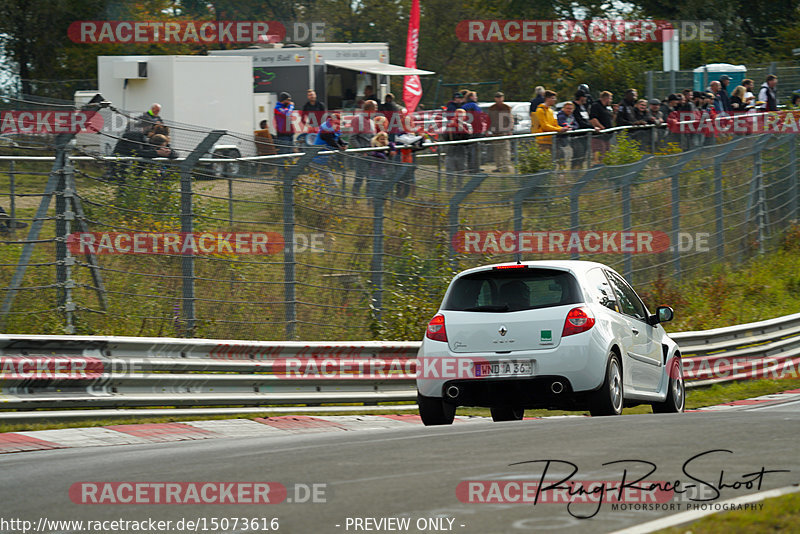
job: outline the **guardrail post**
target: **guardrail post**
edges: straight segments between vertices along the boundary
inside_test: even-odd
[[[180,211],[181,225],[181,232],[185,235],[193,232],[193,206],[192,179],[191,170],[204,153],[209,152],[218,139],[227,133],[223,130],[214,130],[207,135],[179,166],[180,170],[180,189],[181,207]],[[195,297],[195,259],[193,254],[184,254],[181,259],[182,273],[182,308],[185,325],[182,334],[186,337],[191,337],[194,333],[196,326]]]
[[[459,223],[458,219],[459,217],[460,203],[479,186],[489,176],[486,174],[477,174],[471,178],[464,188],[451,197],[448,217],[449,239],[450,261],[452,269],[456,267],[455,255],[457,252],[453,246],[453,241],[458,229]]]
[[[292,340],[297,338],[296,283],[296,262],[294,253],[295,241],[294,194],[294,184],[297,177],[323,148],[323,146],[313,147],[304,147],[304,153],[291,168],[282,174],[283,200],[283,230],[284,252],[284,284],[285,318],[286,323],[285,334],[287,339]]]

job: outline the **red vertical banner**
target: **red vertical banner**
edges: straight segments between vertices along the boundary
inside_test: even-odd
[[[412,0],[412,4],[409,21],[405,67],[416,68],[416,64],[419,44],[420,12],[419,0]],[[406,108],[409,113],[415,111],[422,95],[422,90],[420,80],[418,75],[413,75],[404,77],[403,100]]]

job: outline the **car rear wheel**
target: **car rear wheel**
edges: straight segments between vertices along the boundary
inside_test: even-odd
[[[453,423],[456,409],[455,405],[444,402],[442,398],[436,397],[430,397],[424,396],[418,393],[417,398],[417,402],[420,416],[424,425],[428,426],[437,425],[448,425]]]
[[[623,406],[623,387],[621,366],[619,356],[613,352],[609,355],[605,379],[601,388],[591,396],[589,410],[592,416],[621,415]]]
[[[504,406],[502,407],[491,407],[490,410],[492,419],[496,422],[503,421],[509,421],[522,420],[524,415],[524,409],[512,407]]]
[[[667,396],[663,403],[653,403],[652,408],[654,413],[683,413],[685,406],[685,387],[682,374],[682,366],[679,358],[673,358],[671,366],[668,374],[669,378],[669,382]]]

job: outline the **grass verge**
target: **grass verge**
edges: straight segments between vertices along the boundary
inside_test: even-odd
[[[711,515],[690,524],[657,531],[657,534],[741,534],[797,532],[800,524],[800,494],[796,493],[765,500],[760,510],[737,510]]]

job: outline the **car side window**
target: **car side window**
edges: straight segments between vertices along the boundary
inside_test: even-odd
[[[590,270],[587,274],[587,280],[589,285],[588,290],[589,296],[591,300],[604,306],[612,310],[617,311],[616,300],[614,292],[605,275],[600,268]]]
[[[607,271],[606,273],[617,294],[620,312],[643,321],[647,320],[647,313],[644,305],[630,286],[620,277],[614,273]]]

